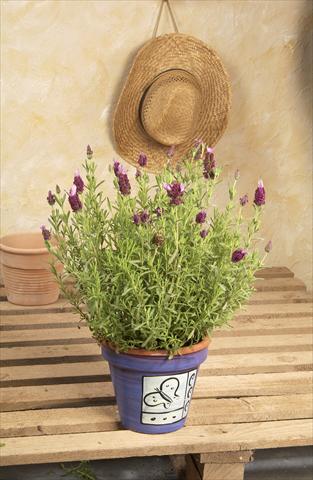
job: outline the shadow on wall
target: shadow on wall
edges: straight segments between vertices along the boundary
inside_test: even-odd
[[[299,70],[299,77],[301,96],[310,122],[312,118],[312,103],[313,83],[312,76],[312,62],[313,44],[312,40],[313,24],[313,5],[312,0],[307,0],[304,5],[303,12],[299,22],[299,40],[297,43],[296,48],[298,54],[303,62],[304,68]]]

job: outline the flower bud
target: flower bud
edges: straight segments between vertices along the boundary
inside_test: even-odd
[[[141,220],[140,215],[136,213],[133,216],[133,223],[138,226],[140,224]]]
[[[145,210],[141,212],[140,217],[141,223],[146,223],[148,222],[150,217],[149,213]]]
[[[247,251],[243,249],[237,249],[232,253],[232,257],[231,259],[233,263],[237,263],[241,261],[247,254]]]
[[[128,177],[126,173],[125,173],[118,175],[118,181],[120,193],[125,196],[130,194],[131,192],[131,186]]]
[[[264,249],[265,251],[265,252],[269,253],[272,249],[272,242],[273,241],[269,240]]]
[[[71,188],[68,196],[68,200],[72,209],[73,212],[76,212],[82,209],[82,204],[80,200],[77,192],[77,188],[75,184],[73,184]]]
[[[242,196],[239,201],[240,201],[240,205],[243,206],[245,206],[248,202],[248,195],[246,194]]]
[[[201,211],[196,215],[195,219],[196,223],[201,224],[205,222],[206,218],[207,215],[205,211]]]
[[[43,237],[45,241],[47,241],[51,239],[51,232],[44,226],[46,225],[41,225],[40,227],[42,234]]]
[[[52,193],[50,189],[48,192],[47,198],[48,204],[52,206],[53,205],[55,204],[56,198],[55,200],[55,195],[53,194]]]
[[[261,206],[265,204],[265,191],[263,183],[264,182],[260,179],[258,183],[258,186],[256,190],[255,191],[254,204],[258,206]]]
[[[139,166],[141,167],[145,167],[147,164],[147,157],[144,153],[140,153],[138,161]]]
[[[87,152],[87,158],[90,159],[92,158],[93,154],[93,152],[90,146],[91,145],[87,145],[87,149],[86,154]]]
[[[78,169],[75,173],[74,180],[73,182],[75,186],[76,185],[78,194],[79,193],[82,193],[84,189],[84,182],[80,175],[80,173]]]

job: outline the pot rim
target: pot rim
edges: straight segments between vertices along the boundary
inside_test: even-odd
[[[13,247],[9,246],[4,243],[3,242],[8,239],[13,237],[17,237],[23,235],[37,235],[35,236],[42,235],[38,232],[28,231],[24,231],[22,232],[18,232],[10,234],[8,234],[0,238],[0,251],[17,255],[36,255],[49,254],[47,247],[27,248],[23,248]]]
[[[174,356],[187,355],[193,353],[195,353],[208,347],[211,341],[211,337],[206,337],[196,344],[191,346],[182,347],[176,352]],[[152,350],[152,351],[144,349],[140,349],[134,348],[136,349],[130,349],[119,353],[128,355],[137,356],[148,356],[146,357],[156,356],[161,357],[159,356],[168,357],[170,353],[166,350]],[[111,351],[117,352],[117,350],[111,342],[105,341],[101,341],[101,345],[108,347]]]

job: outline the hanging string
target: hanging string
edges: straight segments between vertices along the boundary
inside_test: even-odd
[[[164,4],[168,4],[167,5],[170,15],[175,32],[177,33],[179,32],[175,18],[170,2],[170,0],[161,0],[161,2],[157,18],[153,33],[153,38],[156,37],[163,9]]]

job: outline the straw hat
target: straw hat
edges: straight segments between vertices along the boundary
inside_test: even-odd
[[[141,152],[145,153],[148,158],[147,171],[158,172],[167,160],[167,153],[170,146],[176,146],[171,161],[175,165],[192,147],[196,139],[200,139],[211,146],[215,145],[225,130],[230,106],[230,86],[228,76],[218,56],[203,42],[191,36],[178,33],[171,33],[151,39],[141,48],[137,54],[117,104],[113,124],[113,129],[117,152],[129,163],[135,165]]]

